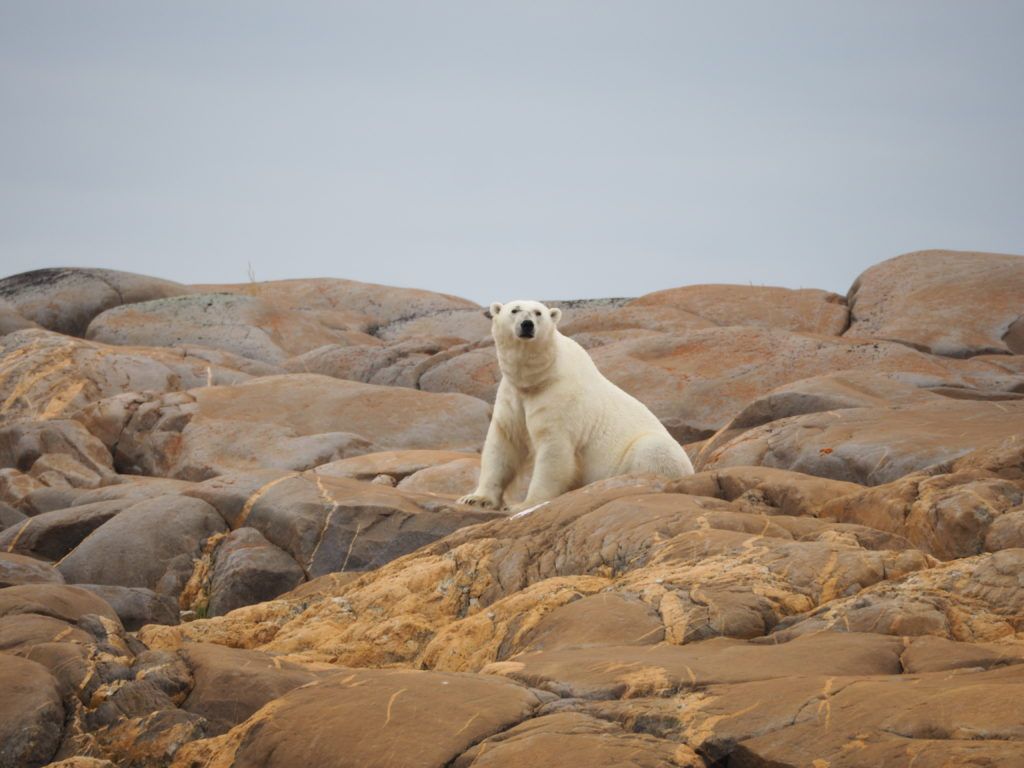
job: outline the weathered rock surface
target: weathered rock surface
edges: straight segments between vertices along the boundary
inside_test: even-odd
[[[256,651],[227,648],[219,645],[197,643],[183,648],[180,655],[189,668],[194,682],[182,706],[187,711],[204,717],[208,724],[205,732],[212,736],[222,734],[247,719],[264,705],[298,687],[312,683],[337,672],[330,668],[316,670]]]
[[[933,357],[894,343],[816,336],[769,328],[733,327],[694,331],[683,335],[667,335],[609,345],[593,350],[592,357],[607,377],[645,403],[682,443],[705,438],[728,424],[745,406],[782,385],[830,372],[870,370],[882,373],[902,373],[961,383],[968,386],[1012,389],[1024,382],[987,363],[966,364]]]
[[[977,451],[961,459],[874,488],[862,489],[821,505],[821,515],[844,522],[855,522],[902,535],[925,551],[943,559],[972,556],[981,552],[1024,547],[1024,478],[1000,471],[1010,465],[1024,466],[1024,442],[1019,435],[1015,435],[988,450]]]
[[[75,586],[93,593],[110,605],[126,630],[134,631],[148,624],[164,624],[173,625],[179,623],[179,612],[178,603],[172,598],[166,595],[160,595],[149,589],[141,587],[126,587],[114,585],[76,584]]]
[[[898,341],[935,354],[960,357],[989,354],[1024,353],[1024,257],[1011,255],[933,250],[905,254],[873,266],[858,277],[850,291],[851,324],[846,337],[868,337]]]
[[[50,419],[66,417],[90,403],[128,391],[170,392],[202,386],[239,383],[249,378],[248,374],[207,361],[181,351],[109,346],[36,330],[25,330],[0,337],[0,424],[7,424],[19,419]]]
[[[237,387],[208,387],[162,396],[123,395],[96,404],[76,416],[114,451],[115,464],[120,470],[199,481],[228,471],[266,467],[300,470],[376,449],[408,449],[431,448],[476,449],[482,444],[489,419],[489,407],[483,402],[458,394],[428,394],[404,388],[378,387],[311,374],[262,377]]]
[[[305,581],[305,575],[301,567],[283,550],[267,541],[265,537],[252,527],[242,527],[228,534],[219,544],[214,555],[212,576],[209,588],[209,615],[221,615],[239,607],[272,599]]]
[[[5,692],[0,698],[0,765],[4,768],[33,768],[49,763],[57,750],[63,729],[64,713],[60,695],[53,677],[45,667],[33,661],[4,654],[0,656],[0,689]]]
[[[205,542],[212,536],[227,530],[223,520],[213,507],[198,499],[181,496],[163,496],[137,503],[125,509],[93,531],[59,563],[58,568],[68,582],[148,588],[162,594],[177,596],[192,573],[193,563]]]
[[[182,750],[192,765],[213,765],[228,754],[231,764],[244,765],[257,762],[266,766],[321,765],[356,766],[379,765],[405,768],[445,766],[477,742],[526,719],[542,701],[537,695],[521,687],[496,678],[410,670],[345,670],[346,674],[336,675],[322,682],[295,689],[265,706],[248,720],[218,740],[189,744]]]
[[[6,301],[23,318],[47,329],[74,336],[82,336],[92,319],[105,310],[122,305],[184,294],[188,292],[185,286],[169,281],[130,273],[104,269],[55,268],[35,270],[0,279],[0,300]]]
[[[232,528],[250,527],[255,529],[269,542],[288,553],[311,578],[337,571],[372,569],[466,525],[505,517],[503,513],[459,506],[449,499],[406,493],[385,485],[364,483],[350,479],[316,475],[260,472],[255,474],[242,473],[201,483],[189,493],[212,504]]]
[[[562,328],[583,344],[610,378],[648,403],[690,451],[700,472],[672,483],[653,477],[608,478],[514,517],[456,504],[475,485],[498,372],[482,309],[456,297],[335,280],[169,288],[143,278],[116,298],[84,271],[73,271],[49,292],[41,280],[25,288],[27,309],[0,302],[0,764],[199,768],[235,765],[472,766],[846,766],[1014,766],[1024,752],[1021,688],[1024,651],[1024,354],[1024,327],[1013,312],[1019,256],[901,257],[864,273],[847,301],[825,291],[691,285],[638,298],[564,301]],[[59,324],[117,344],[77,339],[39,328]]]
[[[757,465],[784,468],[818,476],[873,485],[890,482],[910,473],[944,462],[1024,433],[1024,401],[993,402],[948,399],[907,406],[853,408],[782,419],[745,432],[703,458],[703,468]]]
[[[257,297],[281,306],[299,308],[315,313],[322,318],[324,313],[334,313],[340,323],[354,326],[361,321],[366,332],[402,319],[409,319],[441,310],[458,309],[482,310],[471,302],[454,296],[416,289],[402,288],[331,278],[320,278],[217,285],[195,285],[192,290],[201,293],[230,293]]]
[[[53,560],[59,560],[80,544],[86,537],[120,512],[133,504],[133,500],[123,499],[96,502],[43,513],[27,519],[22,523],[0,533],[0,550]]]
[[[848,312],[844,298],[835,294],[815,289],[791,289],[775,287],[734,285],[694,285],[655,292],[633,300],[625,308],[669,308],[695,315],[717,326],[752,326],[826,335],[840,335],[847,328]]]
[[[64,578],[50,564],[44,561],[7,551],[0,551],[0,588],[26,584],[41,584],[64,583]]]
[[[524,765],[557,765],[569,768],[616,768],[621,765],[640,768],[703,768],[705,762],[688,747],[641,733],[631,733],[612,723],[575,712],[563,712],[530,719],[508,730],[489,738],[464,753],[452,764],[454,768],[507,768]]]
[[[287,358],[328,344],[347,343],[377,343],[374,338],[356,331],[337,330],[321,323],[306,313],[281,307],[254,296],[222,294],[202,294],[163,299],[111,309],[98,316],[90,323],[86,335],[90,339],[108,344],[159,347],[196,346],[215,349],[276,365],[282,364]]]

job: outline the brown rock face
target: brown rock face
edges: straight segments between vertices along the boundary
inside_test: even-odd
[[[1024,337],[1017,257],[942,253],[900,257],[867,271],[846,299],[824,291],[742,286],[684,286],[638,298],[551,302],[563,309],[562,329],[582,343],[608,377],[649,405],[687,448],[700,472],[678,481],[630,475],[605,479],[513,516],[456,503],[480,478],[480,452],[500,374],[481,307],[453,296],[328,279],[192,288],[87,270],[0,281],[0,768],[50,764],[78,768],[225,768],[235,766],[694,768],[1019,768],[1024,744]]]
[[[192,765],[216,765],[228,753],[232,764],[243,765],[257,763],[267,766],[324,765],[409,768],[445,766],[475,743],[526,719],[541,702],[537,695],[519,686],[495,678],[409,670],[348,670],[319,683],[294,690],[267,705],[235,730],[213,743],[198,742],[182,750]]]
[[[489,422],[489,406],[478,400],[458,394],[428,394],[404,388],[378,387],[311,374],[261,377],[241,387],[206,387],[161,397],[126,395],[98,403],[80,413],[78,419],[114,449],[117,466],[123,471],[200,481],[230,471],[270,467],[288,470],[302,470],[354,455],[371,452],[372,448],[429,448],[474,449],[481,445]]]
[[[204,359],[183,350],[175,351],[145,348],[113,347],[42,331],[26,330],[0,337],[0,401],[4,406],[0,416],[0,424],[8,424],[19,419],[50,419],[66,417],[90,403],[128,391],[169,392],[213,384],[239,383],[249,378],[248,374]]]
[[[3,654],[0,658],[0,685],[6,694],[0,698],[0,766],[12,768],[22,766],[34,768],[49,763],[57,750],[63,728],[64,710],[56,682],[45,667],[33,661]]]
[[[104,312],[91,322],[86,334],[88,338],[108,344],[162,347],[197,346],[219,350],[272,364],[281,364],[289,357],[329,344],[348,343],[377,343],[374,338],[355,331],[334,329],[308,313],[279,306],[254,296],[219,294],[205,294],[175,297],[115,308]]]
[[[780,330],[748,327],[728,327],[622,342],[595,349],[592,356],[605,375],[646,404],[682,443],[705,438],[724,426],[748,404],[785,384],[831,372],[867,370],[883,373],[901,373],[945,380],[963,377],[972,387],[984,384],[994,375],[993,386],[1013,387],[1020,382],[1013,377],[929,356],[898,344],[817,336]]]
[[[754,465],[770,466],[869,485],[878,485],[1020,435],[1024,424],[1024,401],[988,402],[951,399],[914,405],[885,408],[854,408],[787,418],[745,432],[711,453],[702,463],[705,468]]]
[[[630,302],[626,307],[664,307],[687,312],[719,326],[752,326],[826,335],[841,335],[848,324],[848,311],[843,296],[815,289],[794,290],[774,287],[734,285],[694,285],[651,293]]]
[[[335,313],[338,319],[350,323],[361,320],[368,330],[397,321],[444,310],[465,309],[481,310],[472,302],[454,296],[416,289],[400,288],[340,279],[321,278],[220,285],[198,285],[192,287],[196,293],[230,293],[256,297],[283,306],[321,313],[326,312]]]
[[[1023,354],[1022,337],[1024,307],[1020,299],[1024,291],[1024,256],[933,250],[905,254],[872,267],[858,277],[850,291],[851,323],[847,337],[868,337],[898,341],[938,355],[965,357],[986,354]]]

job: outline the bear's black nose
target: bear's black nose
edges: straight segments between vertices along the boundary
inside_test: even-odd
[[[527,331],[532,331],[534,328],[534,324],[532,320],[527,319],[522,322],[521,326],[522,330]]]

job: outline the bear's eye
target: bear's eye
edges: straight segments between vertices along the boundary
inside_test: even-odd
[[[541,316],[541,312],[540,311],[536,311],[534,312],[535,316],[539,317]]]
[[[511,310],[511,313],[514,314],[518,313],[520,310],[518,307]]]

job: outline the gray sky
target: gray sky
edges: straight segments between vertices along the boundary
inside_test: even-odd
[[[845,290],[864,267],[902,252],[932,247],[1024,252],[1024,3],[983,0],[872,2],[469,1],[465,2],[193,2],[0,1],[0,272],[7,274],[43,266],[99,266],[148,273],[186,282],[245,281],[250,261],[257,279],[332,276],[447,291],[479,300],[627,295],[698,282],[736,282]]]

